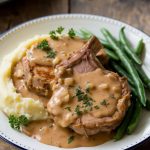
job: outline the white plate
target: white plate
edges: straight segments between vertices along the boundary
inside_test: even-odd
[[[117,37],[119,29],[123,26],[127,27],[126,28],[126,33],[129,38],[132,42],[133,46],[137,46],[136,45],[139,39],[143,38],[146,45],[146,52],[143,65],[143,69],[150,75],[150,65],[149,67],[150,59],[150,38],[146,35],[140,31],[124,23],[111,19],[103,17],[97,16],[77,14],[70,15],[61,15],[51,16],[45,17],[30,21],[15,28],[11,30],[5,34],[0,38],[0,60],[2,60],[3,56],[7,54],[17,47],[21,42],[33,37],[38,34],[49,33],[50,30],[55,29],[59,26],[62,26],[66,28],[72,28],[79,29],[83,27],[91,31],[97,36],[101,37],[100,28],[104,27],[110,30],[113,34]],[[139,125],[135,132],[131,136],[126,136],[121,140],[117,142],[111,141],[105,143],[101,145],[94,147],[88,147],[74,148],[80,150],[104,150],[102,149],[113,150],[126,149],[141,142],[150,136],[150,112],[144,111]],[[63,148],[59,148],[43,144],[21,133],[17,132],[10,127],[6,116],[0,111],[0,136],[1,136],[12,143],[29,150],[51,150],[49,149],[57,150]]]

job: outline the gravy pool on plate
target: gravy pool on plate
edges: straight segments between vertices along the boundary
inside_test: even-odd
[[[77,37],[71,38],[67,36],[63,36],[56,40],[49,37],[33,42],[28,49],[25,50],[25,54],[13,66],[11,76],[13,83],[13,85],[16,89],[16,93],[20,93],[23,98],[31,98],[35,101],[40,101],[44,109],[48,114],[46,118],[38,119],[32,119],[27,126],[22,127],[22,132],[38,140],[43,143],[60,147],[64,147],[68,148],[71,147],[92,146],[101,144],[111,139],[112,138],[114,129],[120,124],[130,104],[130,89],[129,91],[127,80],[121,77],[116,73],[106,70],[103,66],[103,61],[108,59],[99,40],[95,37],[93,37],[87,41]]]

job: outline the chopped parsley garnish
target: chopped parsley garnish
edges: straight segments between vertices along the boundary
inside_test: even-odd
[[[77,96],[74,95],[69,98],[73,99]]]
[[[47,52],[47,57],[54,58],[55,58],[56,54],[56,52],[55,51],[51,49],[51,50]]]
[[[38,44],[37,47],[39,49],[45,50],[49,50],[50,48],[48,44],[48,41],[44,39],[45,40],[41,41],[42,42]]]
[[[49,33],[50,37],[54,40],[58,40],[59,39],[59,35],[61,35],[64,30],[65,29],[61,26],[59,27],[55,30],[50,31]],[[70,30],[69,28],[68,34],[70,38],[74,38],[76,35],[76,33],[72,27]]]
[[[69,139],[67,140],[69,145],[74,139],[74,136],[73,135],[67,138]]]
[[[85,108],[84,110],[83,108],[83,112],[86,113],[89,111]]]
[[[80,107],[78,104],[75,109],[75,113],[79,116],[82,114],[82,110],[81,112]]]
[[[91,111],[94,109],[91,107],[85,107],[84,111],[88,111],[86,112]]]
[[[43,39],[45,40],[41,41],[42,42],[38,44],[37,47],[39,49],[43,50],[47,53],[47,57],[54,58],[55,58],[56,54],[56,52],[51,48],[50,47],[47,40]]]
[[[85,88],[86,93],[89,93],[90,91],[90,87],[88,82],[86,85],[86,90]]]
[[[9,119],[10,126],[15,129],[19,131],[22,125],[27,125],[29,122],[28,118],[26,116],[22,115],[18,117],[13,115],[11,115],[7,118]]]
[[[99,109],[100,107],[97,105],[94,106],[95,109]]]
[[[77,87],[75,92],[77,93],[75,94],[77,97],[79,102],[80,101],[84,99],[84,93],[79,86],[78,89]]]
[[[68,34],[70,38],[74,38],[76,35],[76,34],[73,28],[71,28],[70,30],[69,28]]]
[[[63,109],[65,109],[69,111],[71,111],[71,107],[68,106]]]
[[[60,34],[64,31],[64,28],[61,26],[57,28],[56,32]]]
[[[114,94],[110,94],[109,97],[113,99],[115,99],[115,98]]]
[[[49,34],[50,36],[53,40],[58,40],[58,35],[57,37],[56,31],[53,30],[52,32],[51,30]]]
[[[76,87],[76,95],[78,99],[79,102],[82,101],[85,107],[88,107],[93,105],[93,100],[88,94],[83,92],[79,86],[77,89]]]
[[[105,99],[101,102],[100,103],[100,104],[106,106],[110,104],[108,103],[107,103]]]
[[[86,92],[82,91],[80,87],[78,87],[77,89],[76,87],[75,94],[76,98],[77,96],[78,102],[82,102],[82,106],[80,109],[80,107],[78,104],[76,108],[75,107],[75,112],[79,115],[83,114],[82,113],[81,108],[82,108],[83,112],[85,113],[89,111],[92,111],[93,102],[95,102],[93,100]]]

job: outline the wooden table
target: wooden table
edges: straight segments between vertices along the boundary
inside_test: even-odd
[[[11,0],[11,1],[0,5],[0,33],[2,33],[21,23],[38,17],[50,15],[54,14],[73,13],[83,13],[92,14],[110,17],[127,23],[143,31],[149,35],[150,35],[150,0]],[[17,150],[14,147],[1,140],[0,141],[0,150]],[[137,149],[144,150],[150,149],[150,140],[147,140],[144,144],[140,145]]]

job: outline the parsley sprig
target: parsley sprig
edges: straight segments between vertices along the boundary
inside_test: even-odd
[[[80,87],[79,87],[77,88],[76,89],[76,95],[78,99],[79,102],[82,101],[84,106],[86,107],[94,105],[93,104],[93,100],[88,94],[83,91],[82,91]]]
[[[47,57],[51,58],[55,58],[56,56],[56,52],[55,51],[51,49],[51,50],[47,52]]]
[[[59,39],[59,35],[61,35],[64,30],[65,29],[61,26],[59,27],[55,30],[53,30],[49,32],[50,37],[54,40],[58,40]]]
[[[37,46],[37,48],[45,51],[46,53],[47,51],[47,57],[51,58],[55,58],[56,54],[56,52],[51,48],[50,47],[47,40],[45,39],[41,41]]]
[[[82,111],[80,110],[80,106],[78,104],[75,108],[75,112],[78,116],[82,115]]]
[[[89,85],[89,81],[86,85],[86,90],[85,88],[86,93],[90,93],[90,89],[91,89]]]
[[[46,51],[50,49],[48,42],[46,39],[42,40],[37,46],[38,49],[41,49]]]
[[[99,109],[100,107],[97,105],[94,106],[95,109]]]
[[[68,144],[72,143],[74,139],[74,136],[72,134],[70,137],[69,136],[67,142],[68,140]]]
[[[65,109],[71,112],[71,108],[72,107],[68,106],[63,109]]]
[[[50,36],[53,40],[58,40],[59,39],[57,33],[56,35],[56,31],[52,30],[52,32],[51,30],[49,34]]]
[[[76,35],[76,34],[73,28],[71,28],[70,30],[69,28],[68,34],[70,38],[74,38]]]
[[[64,30],[65,29],[61,26],[59,27],[58,27],[56,31],[58,34],[62,34],[62,33]]]
[[[102,99],[104,100],[100,102],[100,104],[106,106],[110,104],[105,100],[107,99]]]
[[[28,118],[26,116],[22,115],[18,117],[14,115],[10,115],[8,118],[9,120],[10,126],[15,129],[19,131],[22,125],[27,125],[29,122]]]
[[[49,33],[50,37],[54,40],[58,40],[59,39],[59,35],[61,35],[63,33],[64,29],[65,28],[61,26],[59,27],[55,30],[50,31]],[[71,28],[68,30],[68,34],[70,38],[74,38],[76,35],[76,33],[74,29],[72,28]]]
[[[82,103],[82,107],[83,111],[82,111],[81,111],[81,107],[78,105],[76,106],[75,111],[77,115],[81,115],[82,113],[83,112],[85,112],[93,110],[92,109],[93,103],[93,99],[87,94],[89,93],[87,93],[80,89],[82,88],[78,87],[77,87],[75,91],[75,95],[80,103],[81,101]]]

